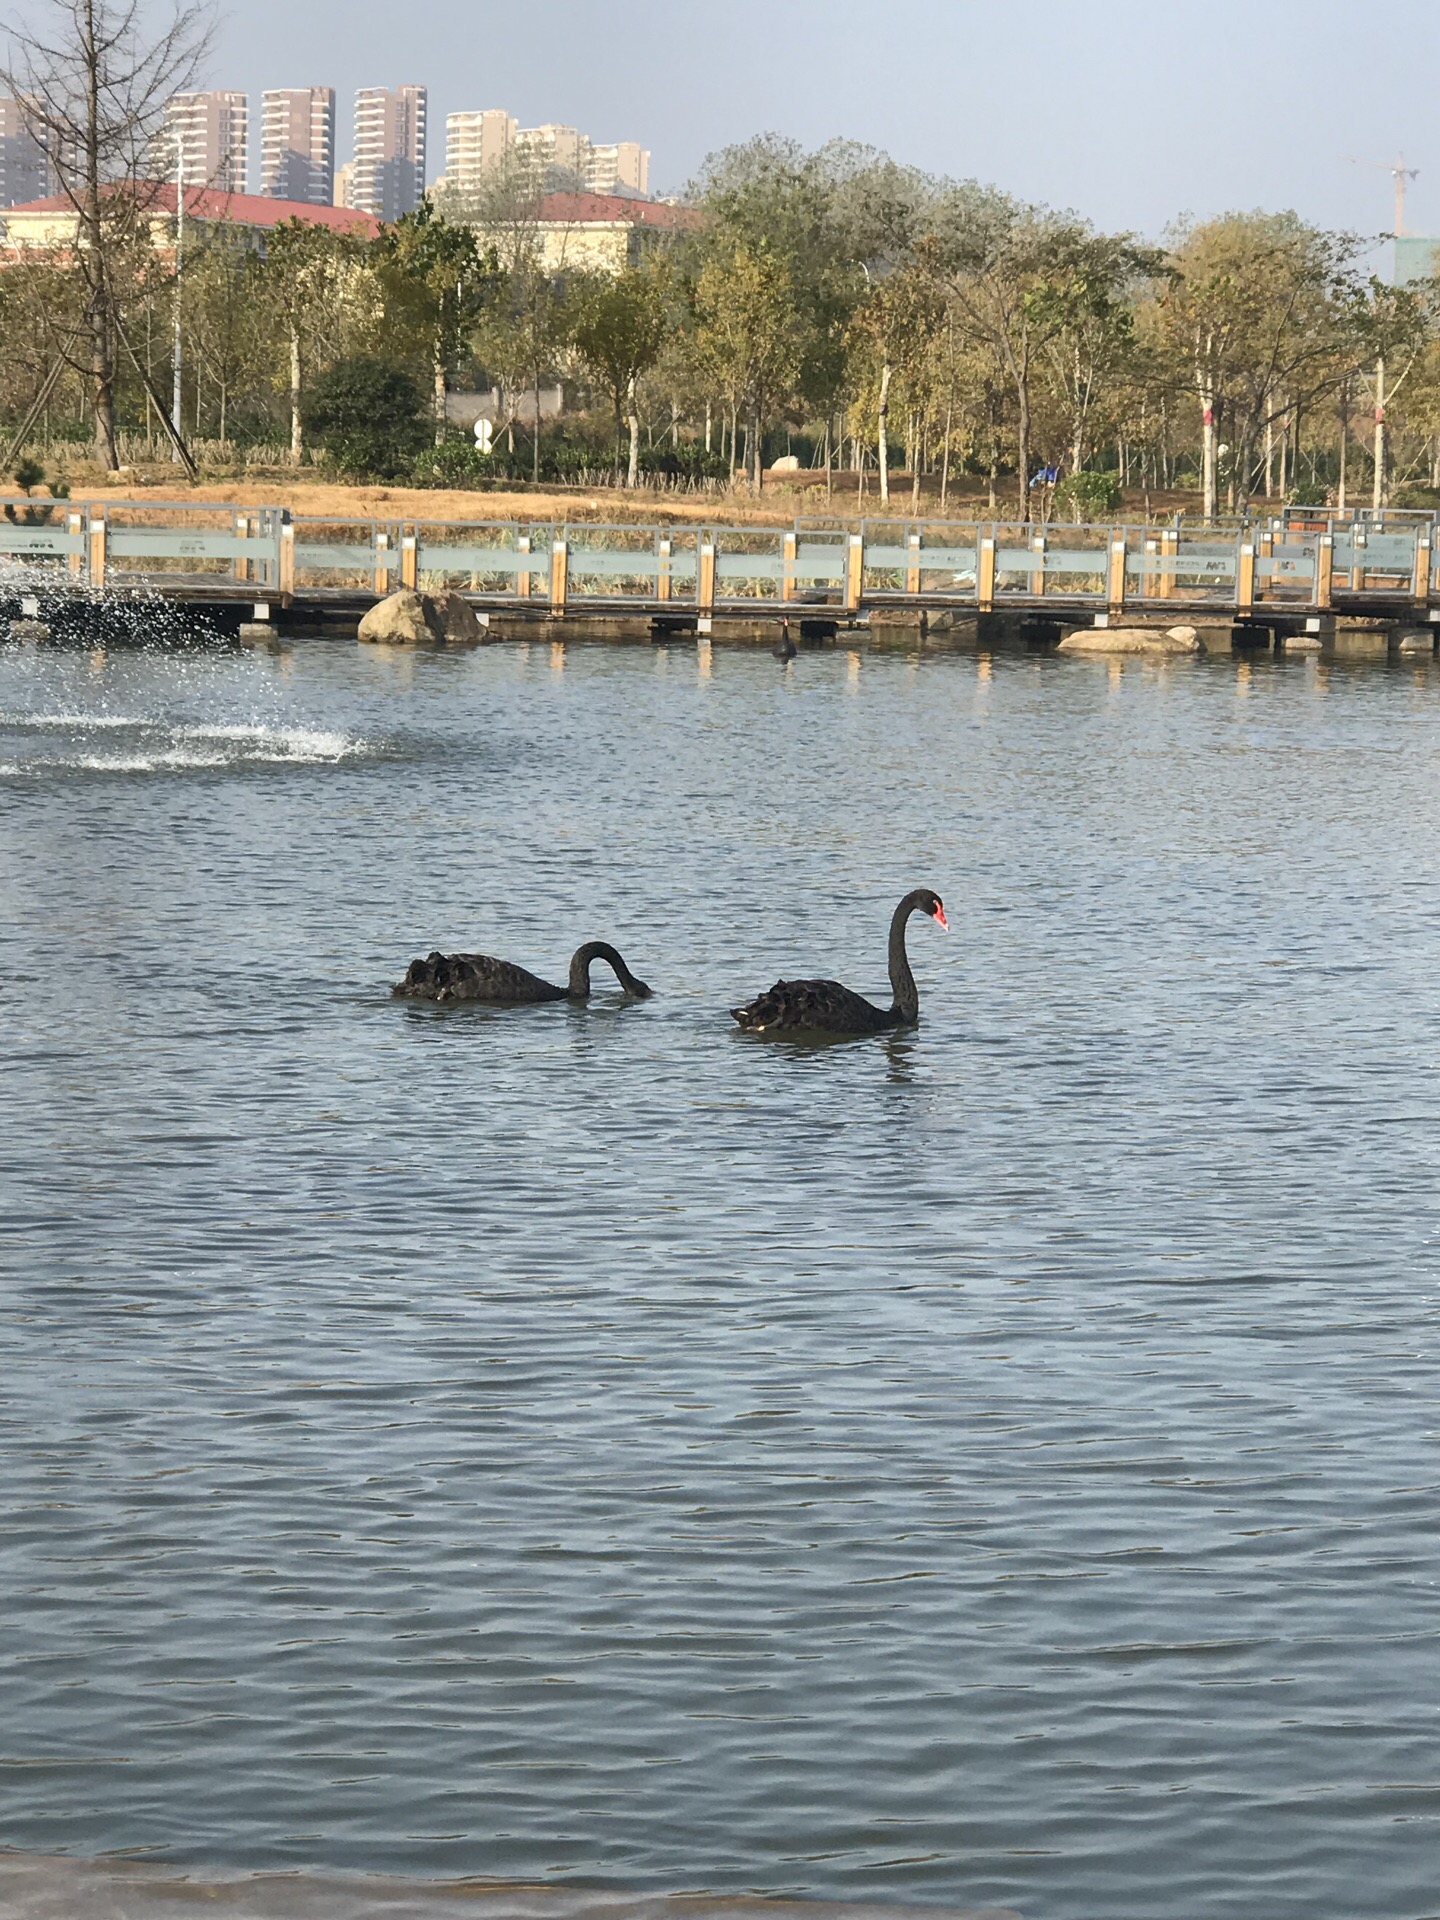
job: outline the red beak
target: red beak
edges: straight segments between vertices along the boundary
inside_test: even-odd
[[[944,913],[943,904],[937,901],[933,916],[942,930],[949,931],[948,922]]]

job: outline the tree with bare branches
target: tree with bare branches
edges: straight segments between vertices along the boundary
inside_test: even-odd
[[[19,102],[26,126],[46,154],[60,192],[75,210],[78,225],[73,263],[83,291],[83,315],[78,335],[64,342],[65,357],[85,374],[94,414],[97,458],[111,472],[119,466],[114,397],[117,353],[127,343],[121,310],[125,278],[142,230],[146,238],[156,190],[144,175],[171,96],[191,85],[209,48],[212,15],[204,0],[174,0],[168,16],[152,25],[142,0],[32,0],[10,30],[0,82]]]

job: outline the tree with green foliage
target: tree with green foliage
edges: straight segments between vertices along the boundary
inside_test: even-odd
[[[428,437],[425,413],[416,383],[410,374],[379,359],[358,357],[340,361],[313,382],[306,404],[306,428],[323,442],[336,467],[353,478],[393,479],[409,470]]]
[[[304,451],[305,391],[307,367],[324,357],[324,345],[334,343],[335,328],[348,294],[352,293],[361,250],[359,242],[352,236],[295,217],[278,224],[268,237],[261,287],[275,317],[283,342],[289,403],[292,459],[298,463]]]
[[[487,262],[470,227],[449,221],[426,199],[415,211],[384,227],[369,251],[368,262],[381,290],[383,319],[379,342],[401,357],[422,362],[432,385],[436,444],[445,438],[447,422],[446,404],[450,371],[469,343],[493,289],[497,271],[493,260]]]
[[[658,361],[667,337],[673,293],[670,275],[662,256],[652,255],[614,275],[595,272],[571,275],[567,289],[568,339],[588,371],[603,384],[613,404],[617,461],[619,457],[623,417],[629,420],[628,488],[638,486],[640,422],[637,401],[637,383]]]

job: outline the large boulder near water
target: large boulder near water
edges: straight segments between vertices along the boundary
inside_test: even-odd
[[[469,601],[461,593],[450,590],[441,590],[421,597],[429,603],[434,621],[439,627],[444,639],[451,644],[467,645],[480,643],[487,635]]]
[[[427,594],[403,587],[372,607],[359,624],[358,639],[363,642],[394,645],[475,644],[484,639],[484,631],[473,609],[461,593],[445,590]]]
[[[1193,655],[1203,650],[1196,628],[1186,625],[1178,625],[1167,629],[1132,627],[1087,628],[1070,633],[1059,644],[1058,651],[1079,654],[1120,654]]]
[[[441,637],[432,624],[426,604],[426,596],[406,587],[394,592],[371,608],[362,619],[358,632],[359,641],[381,644],[429,644]]]

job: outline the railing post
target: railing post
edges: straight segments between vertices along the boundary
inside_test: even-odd
[[[1248,612],[1253,608],[1255,592],[1255,546],[1253,541],[1242,539],[1239,546],[1237,573],[1236,606],[1239,612]]]
[[[377,596],[383,598],[390,593],[389,567],[384,563],[384,556],[390,551],[390,535],[385,532],[377,532],[374,541],[374,556],[373,589]]]
[[[864,555],[864,539],[862,534],[851,534],[848,539],[846,559],[845,594],[845,610],[852,613],[859,611],[863,595]]]
[[[524,599],[529,597],[531,590],[531,575],[528,569],[517,571],[516,580],[516,598]],[[531,551],[531,537],[527,534],[517,536],[517,552],[522,555],[529,555]]]
[[[1429,604],[1431,573],[1431,548],[1429,528],[1422,526],[1417,529],[1416,549],[1412,581],[1412,595],[1418,610],[1425,611]]]
[[[1177,559],[1179,550],[1179,532],[1173,529],[1161,532],[1158,545],[1160,561]],[[1175,569],[1161,565],[1156,590],[1157,597],[1170,598],[1175,594],[1176,576]]]
[[[1261,580],[1259,562],[1273,558],[1274,538],[1273,532],[1267,529],[1259,533],[1256,542],[1257,563],[1256,578],[1256,594],[1263,599],[1268,587],[1273,590],[1274,580],[1273,571],[1267,567],[1264,571],[1265,577]]]
[[[996,541],[994,535],[980,537],[977,561],[977,599],[979,612],[988,613],[993,610],[997,564]]]
[[[1031,551],[1041,557],[1041,565],[1032,571],[1030,577],[1030,592],[1033,597],[1043,597],[1046,590],[1046,576],[1044,564],[1044,556],[1047,550],[1047,536],[1043,532],[1033,536],[1031,542]]]
[[[1350,572],[1350,589],[1352,593],[1359,593],[1364,590],[1365,580],[1364,550],[1366,543],[1366,537],[1363,529],[1358,522],[1352,525],[1352,566]]]
[[[697,576],[697,607],[701,615],[708,616],[713,613],[716,585],[716,548],[713,538],[702,538],[699,549]]]
[[[672,543],[669,538],[662,538],[658,540],[657,600],[663,603],[668,603],[671,597],[671,571]]]
[[[550,581],[550,613],[555,616],[563,615],[566,610],[568,579],[568,543],[564,536],[553,540],[552,547]]]
[[[1329,610],[1332,604],[1334,549],[1333,533],[1327,532],[1319,537],[1316,559],[1315,602],[1317,609]]]
[[[79,510],[72,510],[68,516],[68,529],[71,537],[83,540],[84,532],[84,516]],[[79,576],[84,571],[85,557],[82,551],[76,551],[68,557],[68,571],[73,576]]]
[[[1110,541],[1107,594],[1107,607],[1111,613],[1123,612],[1126,589],[1127,539],[1123,531],[1117,536],[1112,536]]]
[[[917,533],[911,533],[907,538],[906,594],[912,596],[918,596],[921,591],[921,567],[920,560],[921,536]]]
[[[418,536],[412,533],[401,536],[400,573],[402,587],[418,592],[419,568],[419,547]]]
[[[251,530],[250,518],[243,513],[233,516],[232,531],[237,539],[248,541]],[[233,563],[233,577],[238,581],[244,582],[249,578],[248,561],[245,556],[237,554]]]
[[[296,528],[287,513],[280,529],[278,572],[278,587],[282,603],[288,605],[293,599],[295,591],[296,559]]]
[[[795,567],[798,549],[797,536],[793,530],[784,534],[782,544],[782,572],[780,586],[780,598],[784,603],[793,600],[795,592]]]
[[[97,515],[92,515],[89,532],[89,582],[92,589],[103,590],[106,584],[108,537],[107,522],[102,508]]]

